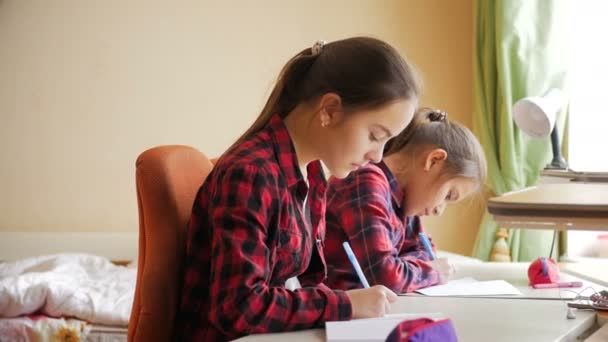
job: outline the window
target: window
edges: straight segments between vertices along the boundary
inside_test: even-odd
[[[568,161],[570,168],[576,171],[608,172],[608,45],[605,40],[608,35],[608,21],[605,16],[608,11],[608,1],[598,0],[569,0],[571,20],[569,34],[570,55],[568,88],[570,107],[568,150]],[[608,231],[602,232],[568,231],[568,255],[572,257],[595,257],[608,254],[605,240],[599,237],[607,235]]]
[[[608,11],[608,2],[601,0],[589,0],[575,1],[571,0],[572,13],[572,21],[569,40],[570,46],[569,86],[570,106],[569,148],[568,153],[570,167],[574,170],[608,172],[608,160],[605,149],[608,144],[608,47],[606,40],[608,32],[608,21],[605,16]]]

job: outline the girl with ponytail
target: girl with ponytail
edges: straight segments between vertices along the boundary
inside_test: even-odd
[[[415,71],[389,44],[373,38],[356,37],[328,43],[319,42],[295,55],[283,69],[270,96],[257,120],[221,157],[201,187],[195,199],[189,225],[182,293],[177,325],[177,338],[183,340],[210,341],[234,339],[244,335],[320,327],[327,321],[380,316],[387,312],[396,295],[384,286],[348,291],[332,290],[322,283],[327,273],[323,248],[325,244],[325,193],[327,185],[323,168],[339,179],[370,162],[380,162],[386,142],[408,125],[417,106],[419,84]],[[308,286],[301,288],[287,287],[286,282],[294,277]]]
[[[486,163],[483,151],[477,139],[466,127],[448,120],[446,113],[422,107],[416,114],[411,124],[386,145],[383,162],[368,165],[344,179],[332,179],[327,195],[327,228],[326,257],[329,273],[326,283],[329,287],[346,290],[360,287],[357,277],[343,251],[341,243],[348,240],[358,259],[369,284],[382,284],[398,293],[415,291],[420,288],[445,282],[451,277],[453,270],[446,259],[434,259],[433,251],[428,251],[419,235],[424,233],[420,221],[420,216],[441,215],[446,205],[460,201],[479,190],[486,177]]]

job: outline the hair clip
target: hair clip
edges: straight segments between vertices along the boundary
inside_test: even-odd
[[[312,53],[312,55],[316,55],[320,54],[320,53],[325,45],[326,45],[326,41],[322,40],[318,40],[320,41],[315,42],[311,49]]]
[[[428,117],[431,122],[442,121],[446,121],[447,117],[448,114],[446,112],[439,110],[432,110],[428,115]]]

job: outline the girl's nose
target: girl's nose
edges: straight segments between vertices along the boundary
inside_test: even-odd
[[[445,208],[445,204],[442,204],[437,206],[433,209],[432,214],[435,216],[440,216],[443,212]]]
[[[383,154],[383,146],[380,147],[380,148],[373,151],[370,151],[368,154],[368,159],[373,163],[378,163],[382,160]]]

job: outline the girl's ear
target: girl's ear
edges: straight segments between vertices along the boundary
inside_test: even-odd
[[[447,153],[444,149],[438,148],[436,148],[429,151],[425,159],[425,163],[424,167],[425,171],[429,171],[433,166],[437,166],[442,164],[447,158]]]
[[[320,98],[319,103],[319,117],[321,122],[321,126],[326,127],[338,123],[342,119],[343,115],[343,109],[341,100],[340,96],[334,93],[326,93]]]

